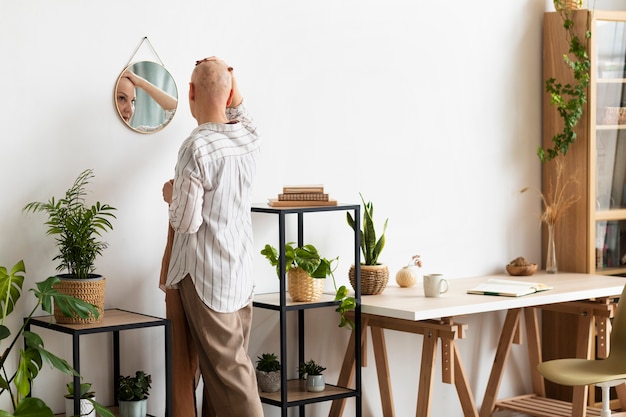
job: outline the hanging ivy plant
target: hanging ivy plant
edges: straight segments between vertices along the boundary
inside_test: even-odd
[[[564,54],[563,58],[567,66],[572,70],[574,79],[572,83],[563,84],[558,82],[553,77],[545,81],[545,88],[551,99],[551,104],[555,106],[563,122],[563,130],[552,137],[553,148],[544,149],[539,145],[537,153],[542,163],[552,159],[560,154],[565,155],[569,147],[575,140],[577,136],[574,130],[581,118],[587,99],[587,90],[590,78],[589,70],[591,65],[586,46],[591,36],[588,22],[583,41],[574,32],[573,10],[562,7],[563,0],[555,0],[555,6],[563,21],[563,25],[569,46],[568,53]]]

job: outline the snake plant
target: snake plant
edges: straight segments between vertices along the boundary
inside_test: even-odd
[[[385,220],[382,233],[378,239],[377,238],[373,219],[374,213],[374,207],[371,201],[366,202],[362,194],[359,193],[364,207],[363,211],[362,230],[358,231],[360,234],[360,247],[364,257],[363,265],[379,265],[378,259],[385,245],[385,234],[387,227],[388,219]],[[356,233],[355,221],[350,212],[347,212],[347,222]]]

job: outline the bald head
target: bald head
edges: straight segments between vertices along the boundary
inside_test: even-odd
[[[192,75],[192,82],[196,88],[198,93],[200,93],[212,96],[228,96],[232,87],[232,77],[228,67],[223,61],[213,60],[203,62],[196,66]]]
[[[232,76],[230,68],[222,61],[216,59],[201,62],[196,66],[192,74],[190,86],[190,105],[192,113],[200,124],[207,121],[218,122],[226,122],[225,110],[231,97],[232,91]],[[209,114],[212,120],[205,120]],[[219,120],[215,120],[215,116],[219,116]]]

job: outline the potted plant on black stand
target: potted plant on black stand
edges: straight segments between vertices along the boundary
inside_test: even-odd
[[[48,214],[48,219],[45,223],[48,227],[47,234],[55,236],[59,253],[52,259],[61,261],[56,270],[69,272],[57,275],[61,281],[54,287],[59,291],[83,299],[91,304],[96,305],[100,313],[98,319],[92,316],[85,319],[78,317],[67,317],[55,309],[55,319],[60,323],[87,323],[102,319],[104,311],[104,297],[106,281],[103,276],[95,273],[95,260],[108,246],[106,242],[98,240],[102,233],[113,229],[111,219],[116,217],[112,212],[115,208],[107,204],[96,203],[90,206],[85,203],[86,187],[94,176],[92,169],[87,169],[78,176],[74,183],[65,193],[65,197],[57,200],[53,196],[46,202],[32,202],[26,205],[23,210],[27,212],[44,212]]]
[[[262,392],[276,392],[280,390],[281,378],[281,365],[277,357],[274,353],[264,353],[257,358],[256,373],[258,386]]]
[[[324,288],[325,278],[330,275],[333,279],[333,284],[336,292],[335,301],[341,301],[336,310],[341,318],[339,326],[343,327],[347,324],[353,329],[354,323],[345,317],[345,313],[355,308],[356,304],[354,297],[349,297],[346,286],[337,287],[333,272],[333,263],[337,258],[329,260],[321,256],[314,245],[308,244],[300,247],[294,246],[293,242],[285,243],[285,268],[288,279],[288,291],[293,300],[299,302],[315,302],[319,300]],[[280,279],[280,263],[278,250],[267,243],[261,252],[275,269]]]
[[[142,371],[136,371],[135,377],[127,376],[121,376],[118,381],[117,388],[120,416],[123,417],[145,417],[147,413],[147,400],[151,386],[151,376]]]
[[[60,280],[54,276],[35,284],[35,288],[30,290],[36,298],[33,308],[21,323],[21,327],[16,331],[8,328],[5,324],[21,295],[24,281],[25,266],[21,260],[9,270],[5,266],[0,266],[0,303],[4,307],[0,309],[0,349],[3,353],[0,360],[0,400],[5,399],[5,404],[12,404],[12,410],[0,410],[0,415],[52,417],[54,414],[44,401],[34,396],[31,390],[34,381],[45,364],[73,377],[81,377],[65,360],[56,356],[45,349],[41,338],[36,332],[24,330],[33,316],[40,308],[52,315],[52,307],[55,303],[63,313],[69,315],[76,314],[81,317],[95,316],[99,314],[96,308],[90,304],[57,291],[53,285]],[[91,403],[100,417],[115,417],[109,410],[91,399]],[[12,350],[20,345],[23,338],[26,347],[13,354]],[[19,361],[17,365],[11,361],[17,357]]]
[[[75,416],[74,409],[74,400],[77,394],[80,400],[79,411],[80,417],[96,417],[96,412],[92,402],[96,400],[95,393],[94,391],[90,391],[92,384],[90,383],[83,383],[79,384],[79,392],[75,391],[73,382],[71,382],[66,385],[68,393],[65,396],[65,408],[67,417]]]
[[[386,287],[388,282],[389,276],[388,266],[379,262],[379,257],[385,245],[385,234],[387,227],[388,219],[385,220],[381,235],[377,238],[373,219],[374,215],[374,209],[372,201],[366,202],[362,195],[359,194],[363,203],[362,230],[356,230],[355,221],[350,212],[347,213],[347,222],[354,231],[360,233],[360,245],[361,251],[364,257],[360,267],[361,275],[361,295],[374,295],[382,293]],[[349,271],[349,276],[352,287],[356,288],[355,268],[353,264]]]
[[[318,364],[312,359],[306,362],[302,362],[299,366],[298,370],[300,379],[306,379],[306,387],[308,391],[313,392],[319,392],[324,391],[325,387],[325,383],[324,379],[323,372],[326,368]]]

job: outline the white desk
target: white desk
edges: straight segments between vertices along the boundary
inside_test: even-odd
[[[373,296],[362,296],[362,331],[360,337],[361,346],[365,343],[367,327],[370,327],[382,401],[384,417],[395,417],[383,328],[423,335],[422,355],[416,417],[429,417],[431,395],[438,339],[442,341],[442,382],[455,384],[465,416],[480,417],[489,417],[496,408],[498,390],[503,370],[511,344],[520,341],[519,321],[523,310],[525,317],[534,392],[536,396],[545,396],[543,381],[533,366],[541,360],[541,355],[536,310],[541,308],[567,310],[579,313],[586,318],[578,328],[586,332],[586,339],[591,337],[594,317],[608,318],[611,308],[605,299],[621,294],[626,278],[598,275],[562,273],[551,275],[540,272],[530,277],[509,277],[505,275],[484,276],[471,278],[449,279],[449,291],[440,298],[426,298],[420,285],[411,288],[387,287],[382,294]],[[455,318],[465,315],[507,310],[507,317],[503,326],[484,400],[479,413],[465,375],[460,357],[456,351],[456,339],[465,337],[466,324],[455,323]],[[507,278],[546,283],[555,289],[517,298],[466,294],[467,290],[491,278]],[[339,377],[339,385],[349,386],[354,368],[354,350],[355,336],[353,332]],[[587,391],[581,387],[580,391],[575,393],[574,406],[583,410],[573,415],[584,416],[586,411],[583,405]],[[329,415],[334,417],[342,415],[345,400],[337,400],[333,404]],[[581,340],[579,352],[591,346],[588,340]],[[577,302],[591,299],[600,300],[589,302]]]

